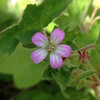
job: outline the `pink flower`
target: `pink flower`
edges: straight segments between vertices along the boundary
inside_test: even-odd
[[[31,54],[31,58],[33,61],[33,62],[37,64],[38,63],[39,63],[45,59],[48,54],[50,54],[50,64],[53,69],[54,69],[62,67],[63,63],[62,57],[66,58],[70,56],[71,54],[71,50],[72,50],[70,46],[68,45],[66,45],[60,44],[63,39],[65,35],[65,33],[59,29],[58,28],[54,30],[51,36],[50,41],[48,40],[46,36],[45,36],[41,33],[37,32],[32,38],[32,42],[39,47],[41,48],[35,51]]]

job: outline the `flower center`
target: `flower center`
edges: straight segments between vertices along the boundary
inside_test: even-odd
[[[56,46],[52,45],[49,44],[48,48],[47,46],[48,50],[49,51],[53,51],[55,47]]]

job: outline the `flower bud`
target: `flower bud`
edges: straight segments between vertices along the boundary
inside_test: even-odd
[[[85,19],[86,23],[89,23],[90,19],[91,18],[87,15]]]
[[[100,0],[94,0],[93,2],[93,6],[97,8],[100,8]]]

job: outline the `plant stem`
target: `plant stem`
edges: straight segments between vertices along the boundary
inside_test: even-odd
[[[83,48],[79,49],[79,51],[82,51],[88,49],[95,47],[95,45],[90,45],[88,46],[87,46]]]
[[[77,55],[75,54],[79,52],[77,51],[83,51],[88,49],[93,48],[95,47],[94,43],[93,45],[90,45],[80,49],[76,51],[75,51],[74,55]]]
[[[90,18],[90,21],[87,23],[85,28],[83,29],[82,29],[84,33],[87,33],[94,21],[93,20],[95,16],[98,9],[98,8],[95,7]]]
[[[100,100],[100,85],[94,88],[96,95],[96,100]]]
[[[45,35],[48,39],[47,35],[45,31],[45,29],[43,29],[44,36]]]
[[[94,8],[94,9],[91,16],[90,21],[92,21],[98,9],[99,8]]]
[[[97,20],[100,20],[100,16],[96,16],[98,17],[95,17],[92,23],[93,23]]]
[[[93,76],[95,79],[98,85],[94,87],[94,90],[96,94],[96,100],[100,100],[100,80],[97,74],[93,74],[95,75]],[[86,60],[88,64],[90,69],[93,70],[94,70],[92,65],[88,59],[86,57]]]
[[[94,70],[92,65],[88,59],[87,57],[86,60],[88,64],[90,69],[93,70]],[[97,74],[94,74],[94,76],[99,85],[100,85],[100,80]]]

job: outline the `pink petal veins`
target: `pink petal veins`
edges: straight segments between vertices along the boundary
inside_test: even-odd
[[[53,52],[51,52],[50,55],[50,64],[53,69],[56,69],[62,67],[63,63],[63,61],[61,57],[62,56],[60,56]]]
[[[44,47],[48,45],[48,39],[45,37],[47,36],[45,36],[41,33],[37,32],[34,36],[33,34],[32,41],[35,45],[36,45],[40,47]]]
[[[58,45],[55,50],[56,53],[60,56],[65,57],[69,57],[71,54],[72,48],[68,45]]]
[[[61,42],[63,39],[65,35],[65,33],[61,30],[57,28],[53,31],[53,32],[50,39],[51,44],[57,44],[61,43]]]
[[[31,58],[33,61],[33,62],[37,64],[38,63],[39,63],[45,59],[48,53],[49,52],[45,49],[41,49],[43,48],[39,49],[35,51],[31,54]]]

